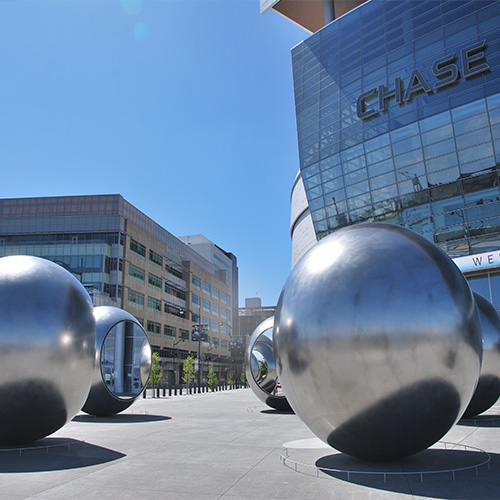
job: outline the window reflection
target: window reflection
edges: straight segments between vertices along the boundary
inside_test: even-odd
[[[492,25],[480,3],[469,1],[458,7],[453,3],[440,1],[429,8],[428,2],[390,1],[360,6],[355,24],[353,15],[331,24],[293,49],[298,128],[303,179],[311,178],[306,188],[317,231],[324,235],[337,228],[363,220],[384,220],[410,227],[439,242],[447,251],[471,253],[474,247],[491,243],[480,240],[479,235],[493,235],[498,229],[497,217],[499,213],[498,156],[500,149],[500,99],[493,75],[467,80],[462,78],[459,84],[430,95],[423,94],[399,107],[392,100],[386,113],[365,122],[357,120],[355,105],[358,93],[381,85],[392,88],[395,76],[404,79],[416,64],[429,79],[434,78],[429,69],[438,55],[460,50],[465,40],[488,39],[487,57],[493,66],[500,53],[499,48],[490,43]],[[433,9],[444,17],[435,16]],[[315,177],[321,169],[321,178]],[[436,228],[436,238],[431,237]],[[347,202],[340,206],[347,195]]]
[[[133,398],[139,394],[147,383],[148,373],[144,366],[147,352],[150,347],[143,329],[138,325],[130,321],[122,321],[114,326],[107,334],[103,343],[101,354],[101,374],[107,388],[115,396],[121,399]]]

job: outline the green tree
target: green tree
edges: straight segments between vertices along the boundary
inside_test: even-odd
[[[196,370],[194,364],[195,366],[195,360],[190,354],[186,359],[183,364],[183,374],[182,379],[185,383],[189,384],[192,383],[195,378]]]
[[[243,362],[241,375],[240,379],[243,386],[244,387],[246,387],[247,383],[246,372],[245,362],[244,364]]]
[[[235,382],[235,375],[234,370],[231,369],[228,373],[227,378],[227,383],[229,386],[233,386]]]
[[[162,378],[161,364],[161,360],[160,356],[158,352],[153,352],[152,357],[152,362],[150,375],[149,382],[148,382],[150,386],[157,387],[161,384]]]
[[[217,374],[216,373],[213,366],[213,363],[210,363],[210,367],[208,375],[208,379],[207,381],[209,388],[213,391],[217,388],[218,382]]]
[[[268,365],[266,360],[261,360],[260,362],[259,360],[260,370],[259,381],[260,381],[264,380],[267,375],[268,371]]]

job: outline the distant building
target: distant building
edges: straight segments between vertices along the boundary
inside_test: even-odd
[[[238,304],[239,274],[236,255],[224,250],[204,236],[200,235],[180,236],[179,239],[203,257],[212,264],[215,275],[217,277],[226,283],[228,287],[227,308],[232,316],[230,325],[238,325]],[[228,332],[235,335],[238,332]]]
[[[261,323],[266,319],[274,315],[276,307],[274,306],[262,306],[261,299],[262,298],[256,297],[245,299],[245,307],[239,309],[239,330],[241,338],[241,343],[244,343],[243,350],[246,346],[246,341],[260,323]]]
[[[238,274],[235,257],[221,250],[221,254],[232,256],[226,258],[231,272],[220,272],[210,259],[204,258],[195,248],[185,244],[128,202],[121,195],[100,195],[11,199],[0,199],[0,256],[15,255],[34,255],[56,262],[74,274],[88,290],[96,305],[113,305],[124,309],[136,317],[144,327],[154,351],[160,352],[165,379],[172,384],[181,382],[183,360],[190,354],[197,357],[199,343],[191,338],[193,326],[201,322],[208,329],[206,342],[201,342],[200,348],[203,378],[208,374],[208,356],[213,363],[220,380],[225,380],[231,365],[229,340],[234,328],[234,297],[238,297],[237,282],[232,277]]]
[[[245,352],[250,337],[257,326],[266,319],[274,315],[275,311],[275,306],[262,306],[261,298],[257,297],[245,298],[245,308],[239,308],[239,335],[232,337],[231,351],[234,358],[238,360],[238,363],[242,365],[244,360]]]

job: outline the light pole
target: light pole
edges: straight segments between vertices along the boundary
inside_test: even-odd
[[[202,297],[200,296],[199,312],[198,329],[198,391],[197,391],[199,395],[201,392],[201,371],[202,367],[201,358],[201,345],[202,325],[201,321],[202,315]]]
[[[200,296],[198,325],[194,326],[192,332],[192,341],[194,336],[193,333],[197,330],[198,354],[197,353],[198,369],[198,382],[197,386],[198,388],[197,392],[201,394],[201,372],[202,368],[201,357],[201,347],[202,335],[204,335],[204,329],[205,325],[202,321],[202,299]],[[194,313],[188,309],[193,315]]]

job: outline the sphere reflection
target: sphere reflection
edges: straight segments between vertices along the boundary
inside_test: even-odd
[[[263,321],[253,332],[247,347],[245,355],[246,376],[250,387],[259,399],[272,408],[282,411],[292,411],[290,406],[283,393],[277,376],[273,348],[273,338],[272,340],[274,316]]]
[[[0,384],[0,444],[19,445],[40,439],[56,431],[75,416],[82,406],[89,391],[93,370],[96,329],[91,300],[86,290],[73,275],[55,263],[36,257],[19,255],[0,258],[0,349],[1,357]]]
[[[480,374],[479,381],[473,396],[463,416],[465,418],[470,418],[480,414],[487,410],[496,403],[500,396],[500,314],[493,304],[484,297],[478,293],[473,292],[479,312],[481,321],[483,337],[483,357]]]
[[[419,452],[439,440],[461,416],[471,397],[478,379],[482,353],[480,320],[472,294],[466,280],[450,258],[435,245],[413,231],[387,224],[364,224],[342,229],[319,241],[296,265],[284,286],[275,314],[274,346],[277,372],[290,405],[297,414],[316,435],[340,451],[365,460],[394,460]]]
[[[96,361],[92,386],[82,411],[99,416],[106,416],[118,413],[129,407],[141,393],[147,385],[151,369],[151,348],[145,332],[139,322],[132,315],[121,309],[107,306],[95,307],[94,314],[96,319],[97,333]]]

